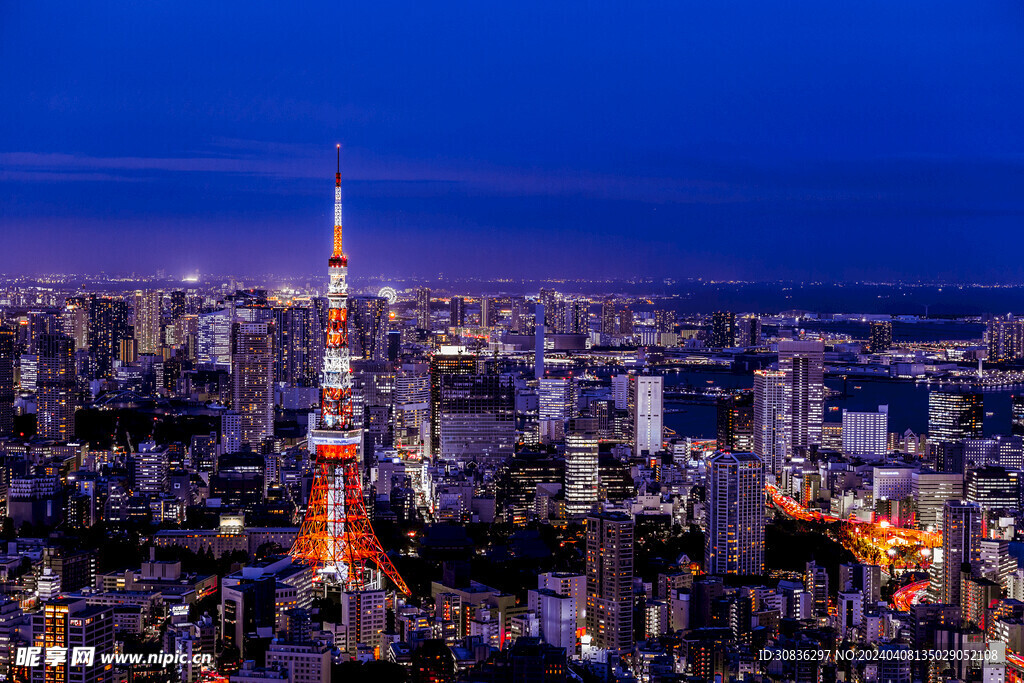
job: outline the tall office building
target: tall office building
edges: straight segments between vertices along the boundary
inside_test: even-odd
[[[730,311],[719,311],[712,314],[712,324],[710,344],[712,348],[730,348],[735,346],[737,334],[735,313]]]
[[[355,360],[360,359],[382,361],[387,360],[387,335],[389,328],[389,312],[388,299],[381,297],[354,297],[349,299],[349,336],[351,357]]]
[[[551,420],[564,422],[574,417],[576,413],[576,398],[575,387],[571,377],[545,377],[538,381],[539,420]]]
[[[535,322],[534,313],[535,305],[524,297],[512,297],[510,329],[513,333],[527,335],[533,334],[535,329]]]
[[[865,412],[851,411],[844,409],[842,413],[842,444],[844,453],[849,456],[882,457],[888,452],[888,405],[879,406],[878,412]]]
[[[590,319],[590,300],[582,298],[573,298],[564,301],[564,326],[563,333],[570,334],[585,335],[589,333]]]
[[[1014,360],[1024,356],[1024,319],[1017,319],[1012,316],[1004,318],[995,318],[987,324],[985,336],[988,349],[988,360],[994,362]]]
[[[89,330],[88,334],[89,350],[94,360],[95,375],[100,378],[113,377],[114,366],[119,354],[121,340],[128,336],[128,307],[124,300],[112,298],[91,296],[89,300]]]
[[[971,438],[978,438],[982,437],[983,415],[983,398],[981,393],[969,393],[934,391],[928,395],[928,437],[930,442],[953,441]]]
[[[231,338],[234,321],[232,309],[224,309],[199,315],[196,325],[196,360],[201,363],[225,366],[230,366],[231,360]]]
[[[440,452],[440,432],[442,411],[441,406],[441,389],[443,377],[447,375],[470,375],[476,373],[476,356],[472,354],[461,353],[451,354],[434,353],[431,357],[429,366],[430,386],[430,453],[437,456]]]
[[[449,305],[449,326],[454,327],[461,327],[465,326],[465,301],[463,297],[452,296],[450,300]]]
[[[566,437],[565,466],[565,482],[564,486],[566,513],[573,516],[583,515],[591,513],[599,502],[599,451],[596,418],[577,418],[570,421]]]
[[[939,603],[959,605],[961,601],[961,573],[965,565],[971,565],[977,569],[981,559],[980,544],[983,534],[983,511],[977,504],[959,500],[950,500],[945,503],[944,512],[943,533],[942,581]]]
[[[600,331],[604,341],[616,336],[617,331],[615,323],[616,319],[615,303],[611,297],[607,297],[602,301],[601,308],[601,322]]]
[[[560,299],[558,292],[542,288],[541,287],[538,298],[538,303],[544,307],[543,325],[546,327],[548,332],[554,332],[558,329],[558,324],[556,319],[558,315],[558,303]],[[535,323],[539,326],[542,322],[538,319]]]
[[[441,376],[440,393],[440,411],[439,452],[442,457],[453,460],[488,460],[499,463],[513,454],[515,439],[515,391],[511,377],[491,374],[447,374]]]
[[[234,334],[232,359],[233,411],[240,415],[240,441],[258,451],[263,440],[274,435],[273,352],[272,334],[267,323],[237,323],[234,328]]]
[[[740,317],[737,321],[737,344],[741,347],[746,347],[759,346],[761,342],[761,323],[760,318],[755,315],[748,315]]]
[[[420,287],[415,290],[416,304],[416,326],[418,329],[431,331],[431,313],[430,309],[431,293],[431,289],[424,287]]]
[[[618,328],[619,334],[625,337],[631,336],[634,331],[634,318],[631,306],[625,305],[619,310],[619,323]]]
[[[924,529],[942,530],[944,522],[945,501],[962,499],[964,494],[963,486],[964,480],[963,474],[951,472],[936,472],[928,468],[922,468],[912,473],[912,493],[916,506],[916,514],[918,525]]]
[[[634,455],[653,454],[662,450],[663,438],[663,419],[664,409],[663,392],[664,380],[663,376],[641,375],[630,375],[629,384],[629,409]]]
[[[68,336],[61,334],[45,334],[40,336],[37,348],[39,352],[37,383],[37,432],[41,438],[57,441],[65,442],[74,437],[76,377],[74,355],[74,341]]]
[[[493,327],[497,321],[497,306],[494,298],[485,296],[480,298],[480,325],[483,327]]]
[[[272,308],[274,363],[274,381],[297,387],[316,387],[319,383],[319,376],[323,359],[323,329],[319,327],[319,322],[316,309],[312,306],[293,305]],[[217,355],[217,351],[206,351],[207,355]],[[215,347],[218,342],[214,339]]]
[[[754,443],[753,452],[763,460],[767,472],[777,476],[780,474],[790,448],[789,425],[787,419],[787,388],[786,375],[783,371],[759,370],[754,373],[753,439]]]
[[[15,384],[15,332],[7,327],[0,326],[0,437],[12,434],[14,427],[14,402],[16,397]]]
[[[612,653],[625,654],[633,649],[633,624],[634,526],[633,518],[621,513],[605,513],[588,516],[586,523],[586,555],[587,601],[586,628],[594,646]]]
[[[159,291],[136,291],[134,297],[134,335],[140,354],[157,354],[161,346],[161,322],[163,293]]]
[[[188,313],[187,297],[185,292],[180,290],[175,290],[170,293],[169,298],[169,312],[171,321],[175,321],[182,317]]]
[[[53,657],[64,664],[39,666],[27,668],[29,683],[55,683],[59,682],[92,683],[107,683],[114,680],[110,665],[101,661],[101,655],[114,652],[114,610],[109,607],[87,605],[86,600],[81,598],[59,598],[49,602],[38,612],[32,615],[32,637],[34,646],[43,648],[43,660]],[[95,657],[74,660],[75,652],[81,653],[84,649],[91,649]]]
[[[425,440],[429,435],[431,416],[431,378],[425,365],[407,365],[396,373],[394,396],[394,419],[393,440],[396,447],[400,449],[419,450],[426,446]]]
[[[779,370],[785,373],[787,389],[787,422],[789,427],[790,447],[793,452],[821,443],[824,409],[824,345],[822,341],[780,341],[778,346],[779,358]]]
[[[751,390],[739,393],[735,393],[721,399],[717,402],[717,446],[718,450],[729,452],[754,452],[754,394]]]
[[[764,466],[762,460],[753,453],[717,453],[707,461],[707,496],[708,526],[705,545],[705,571],[710,574],[732,574],[751,575],[764,573]]]
[[[89,302],[87,298],[82,296],[68,298],[65,303],[65,307],[62,315],[63,319],[63,332],[75,340],[76,351],[89,348]]]
[[[881,353],[890,349],[892,345],[892,323],[888,321],[874,321],[870,323],[869,334],[868,351],[872,353]]]

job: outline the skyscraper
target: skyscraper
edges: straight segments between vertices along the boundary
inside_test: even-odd
[[[786,375],[783,371],[759,370],[754,372],[754,405],[753,409],[754,453],[762,459],[768,472],[778,477],[790,448],[789,425],[787,419],[787,388]]]
[[[634,320],[631,306],[625,305],[619,310],[619,323],[618,330],[620,335],[625,336],[631,336],[633,333]]]
[[[186,292],[179,290],[170,292],[169,311],[171,320],[176,321],[188,312]]]
[[[431,316],[430,312],[431,290],[425,287],[421,287],[416,289],[415,293],[416,297],[416,326],[418,329],[431,331]]]
[[[267,323],[237,323],[234,328],[233,352],[232,356],[233,410],[240,415],[240,441],[257,451],[263,440],[274,435],[273,354],[272,334]]]
[[[779,370],[785,373],[787,394],[787,422],[789,427],[790,447],[793,452],[821,442],[824,407],[824,344],[820,341],[779,341]]]
[[[297,387],[314,387],[318,384],[323,352],[323,333],[320,327],[316,309],[310,305],[291,305],[272,309],[273,319],[274,381]]]
[[[1017,319],[1012,316],[992,319],[987,325],[985,336],[988,348],[988,360],[994,362],[1006,361],[1024,357],[1024,319]]]
[[[201,363],[207,363],[226,367],[230,366],[232,344],[231,339],[234,321],[231,310],[227,309],[212,312],[199,315],[197,322],[196,341],[196,359]]]
[[[453,460],[487,460],[499,462],[512,455],[515,439],[515,390],[510,377],[491,374],[445,374],[440,377],[440,409],[439,452],[442,457]]]
[[[754,394],[751,390],[740,393],[734,393],[719,400],[717,404],[717,449],[728,452],[754,452]]]
[[[497,318],[497,309],[495,300],[491,297],[483,296],[480,300],[480,325],[483,327],[492,327],[496,324]]]
[[[161,344],[161,319],[163,294],[159,291],[136,291],[134,297],[134,336],[138,346],[138,354],[155,354],[159,351]]]
[[[465,324],[465,301],[463,297],[452,296],[450,300],[449,305],[449,325],[452,327],[463,327]]]
[[[595,418],[577,418],[570,421],[566,439],[565,466],[565,497],[566,513],[573,516],[589,514],[599,502],[599,449]]]
[[[511,316],[511,331],[517,334],[533,334],[535,328],[534,313],[535,305],[523,297],[513,297],[512,301]]]
[[[430,452],[434,455],[440,454],[441,392],[442,378],[446,375],[468,375],[476,373],[476,356],[471,354],[446,354],[436,353],[431,356],[429,369],[430,381],[431,412],[430,417]]]
[[[868,350],[872,353],[881,353],[887,351],[892,345],[892,323],[889,321],[872,321],[870,324]]]
[[[982,509],[976,504],[958,500],[950,500],[945,503],[943,529],[943,560],[941,590],[939,603],[959,605],[961,601],[961,573],[965,564],[976,568],[981,559],[980,544],[983,527]]]
[[[89,350],[95,361],[95,376],[103,378],[113,376],[115,360],[118,358],[121,340],[128,336],[128,309],[126,303],[120,299],[91,296],[89,300],[89,330],[88,334]]]
[[[737,344],[741,347],[748,347],[760,345],[761,339],[761,320],[755,315],[747,315],[740,317],[737,321]]]
[[[632,431],[634,455],[640,455],[646,453],[652,454],[662,450],[663,438],[663,388],[664,380],[663,376],[641,375],[630,375],[629,386],[629,401],[628,406]]]
[[[387,357],[387,335],[389,327],[389,308],[387,299],[382,297],[354,297],[349,300],[349,321],[351,352],[353,359],[384,361]]]
[[[602,341],[606,342],[616,335],[617,331],[615,323],[616,319],[615,305],[614,301],[611,297],[607,297],[602,301],[601,308],[601,325],[600,329]]]
[[[930,442],[953,441],[970,438],[978,438],[982,437],[983,411],[983,398],[981,393],[971,393],[932,391],[928,397],[928,437]]]
[[[712,325],[710,345],[714,348],[730,348],[736,345],[736,320],[735,313],[730,311],[717,311],[712,316]]]
[[[708,526],[705,545],[705,571],[710,574],[761,574],[764,570],[764,464],[754,453],[717,453],[707,461],[707,494]]]
[[[587,601],[586,628],[595,647],[614,653],[623,654],[632,650],[633,636],[634,523],[632,518],[622,513],[605,513],[588,516],[586,523],[586,555]]]
[[[76,376],[74,357],[74,341],[68,336],[61,334],[45,334],[40,336],[37,347],[39,351],[39,360],[37,382],[37,405],[38,433],[42,438],[64,442],[70,440],[74,434]]]
[[[14,403],[16,395],[15,386],[15,332],[9,328],[0,325],[0,437],[10,435],[14,428]]]
[[[544,420],[555,420],[563,422],[575,416],[576,410],[576,398],[572,377],[545,377],[538,380],[539,419]]]

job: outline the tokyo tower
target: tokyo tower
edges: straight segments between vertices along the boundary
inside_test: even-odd
[[[361,430],[353,428],[353,414],[347,322],[347,259],[342,246],[342,221],[340,148],[338,144],[338,170],[336,174],[333,252],[329,260],[328,315],[321,385],[321,418],[319,429],[310,429],[309,448],[313,454],[316,472],[304,520],[290,554],[296,560],[315,567],[315,581],[346,591],[377,590],[383,588],[383,578],[387,576],[399,592],[409,595],[409,590],[376,537],[366,513],[363,493],[360,457]]]

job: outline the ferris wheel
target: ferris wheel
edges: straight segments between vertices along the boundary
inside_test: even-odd
[[[389,305],[393,305],[397,302],[398,298],[396,290],[390,286],[383,286],[378,292],[378,296],[387,299]]]

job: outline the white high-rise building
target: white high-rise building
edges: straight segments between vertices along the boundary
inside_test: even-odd
[[[625,410],[628,408],[629,392],[629,375],[614,375],[611,380],[611,391],[616,410]]]
[[[764,466],[760,458],[752,453],[717,453],[707,461],[707,496],[708,526],[706,536],[704,569],[709,574],[731,574],[750,575],[764,573]]]
[[[540,636],[544,642],[554,646],[566,648],[571,651],[575,648],[576,640],[577,616],[574,597],[562,594],[549,589],[528,590],[528,608],[535,613],[539,623]]]
[[[778,346],[779,360],[779,370],[785,373],[788,393],[787,417],[790,427],[790,447],[793,451],[821,443],[824,408],[824,343],[818,340],[808,341],[781,341]]]
[[[629,388],[629,408],[632,431],[634,456],[646,453],[652,454],[662,450],[663,440],[663,389],[664,381],[662,376],[640,375],[630,375]]]
[[[753,410],[754,452],[764,463],[767,472],[775,476],[779,475],[789,449],[789,432],[786,407],[787,389],[784,371],[759,370],[754,372],[754,406]]]
[[[573,417],[575,404],[572,379],[567,377],[560,378],[542,378],[538,382],[539,418],[545,420],[565,421]]]
[[[863,412],[851,411],[844,409],[842,415],[842,444],[844,453],[849,456],[874,457],[884,456],[888,449],[888,405],[882,405],[877,412]]]
[[[203,314],[198,317],[197,326],[196,357],[198,362],[229,366],[231,361],[231,343],[233,316],[231,310],[220,310],[214,312]]]
[[[566,437],[565,468],[565,497],[566,513],[570,515],[584,515],[590,513],[598,503],[599,466],[598,439],[594,432],[571,429]]]
[[[548,572],[538,575],[538,589],[547,589],[559,594],[571,596],[574,600],[578,623],[583,624],[586,614],[586,593],[587,579],[585,575],[560,572]]]
[[[926,467],[912,473],[912,494],[917,507],[917,519],[920,527],[926,529],[941,530],[943,525],[943,509],[947,500],[960,500],[963,496],[963,475],[958,473],[936,472]]]

